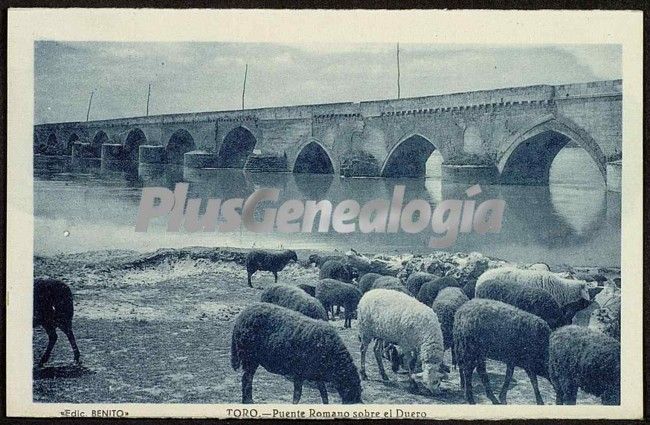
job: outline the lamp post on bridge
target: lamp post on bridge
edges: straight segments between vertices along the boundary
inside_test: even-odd
[[[91,108],[92,101],[94,93],[95,90],[92,90],[91,93],[89,100],[89,102],[87,112],[86,122],[90,121],[89,120],[89,116]]]
[[[151,83],[149,83],[148,90],[147,100],[146,107],[146,116],[150,115],[149,114],[149,105],[151,89]]]
[[[242,97],[242,110],[246,109],[245,108],[245,94],[246,84],[247,78],[248,64],[246,64],[245,69],[245,73],[243,82]]]
[[[397,98],[399,99],[401,98],[400,77],[400,65],[399,46],[399,41],[397,44],[396,54],[397,62]]]

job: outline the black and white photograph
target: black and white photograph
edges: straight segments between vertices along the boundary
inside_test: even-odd
[[[46,416],[127,417],[148,416],[132,406],[166,406],[168,415],[261,418],[391,418],[474,417],[473,405],[544,405],[535,417],[632,417],[641,413],[640,399],[624,396],[640,386],[642,376],[622,377],[622,362],[640,362],[640,344],[630,342],[641,325],[640,237],[629,230],[641,226],[641,110],[629,114],[629,105],[640,103],[640,74],[625,69],[628,39],[555,34],[553,38],[463,40],[405,37],[332,39],[269,37],[255,40],[212,38],[153,40],[133,25],[113,39],[99,35],[108,22],[91,31],[95,13],[87,10],[88,22],[80,27],[80,37],[37,37],[22,61],[34,72],[20,93],[31,108],[32,120],[20,119],[21,137],[7,139],[9,152],[20,149],[24,162],[9,163],[9,194],[13,175],[27,176],[13,212],[9,196],[9,221],[23,219],[26,232],[8,233],[26,247],[12,254],[16,273],[7,293],[21,291],[20,316],[26,385],[19,396]],[[278,16],[259,10],[260,34]],[[197,405],[219,405],[219,413],[205,413]],[[236,24],[213,11],[214,22]],[[508,417],[526,417],[526,411],[507,410]],[[394,16],[401,28],[408,27],[405,16]],[[620,17],[641,24],[640,14]]]

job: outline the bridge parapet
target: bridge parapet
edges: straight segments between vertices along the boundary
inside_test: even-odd
[[[606,96],[613,96],[622,95],[622,80],[612,80],[608,81],[602,81],[583,83],[575,83],[555,86],[555,98],[560,99],[570,97],[574,98],[579,97]]]
[[[560,85],[541,85],[426,96],[411,98],[339,103],[258,108],[253,109],[173,114],[98,120],[86,122],[71,122],[44,124],[36,124],[35,128],[46,128],[56,130],[73,127],[94,127],[139,126],[174,123],[186,123],[225,120],[233,121],[254,118],[262,120],[302,119],[313,118],[359,116],[377,116],[393,114],[406,111],[406,114],[439,112],[477,108],[486,108],[509,105],[542,103],[561,98],[601,95],[620,95],[622,91],[622,80],[614,80]]]

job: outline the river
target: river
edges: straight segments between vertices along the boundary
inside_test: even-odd
[[[34,162],[34,249],[37,256],[105,249],[133,249],[141,251],[192,246],[283,248],[326,250],[347,250],[352,248],[365,253],[428,252],[429,231],[413,234],[400,232],[391,234],[335,233],[254,233],[243,230],[231,233],[202,232],[196,233],[167,233],[164,220],[157,220],[145,234],[134,232],[142,187],[163,186],[173,189],[176,182],[189,182],[190,197],[229,199],[244,198],[261,187],[280,188],[280,202],[288,199],[329,200],[334,204],[346,199],[355,199],[361,204],[376,198],[390,200],[395,185],[406,185],[405,200],[421,198],[434,205],[445,199],[466,200],[465,190],[471,185],[445,184],[436,172],[435,157],[427,165],[431,175],[425,179],[348,179],[327,175],[276,173],[253,174],[235,170],[194,170],[176,166],[154,167],[129,167],[113,170],[102,168],[98,160],[86,160],[82,163],[72,163],[69,158],[36,156]],[[621,198],[619,193],[607,192],[602,176],[586,152],[578,148],[565,148],[557,156],[551,169],[549,186],[483,186],[481,195],[475,196],[478,205],[484,199],[500,198],[506,202],[501,232],[488,234],[462,233],[448,250],[466,252],[477,251],[493,257],[519,262],[545,262],[553,265],[596,266],[620,267]]]

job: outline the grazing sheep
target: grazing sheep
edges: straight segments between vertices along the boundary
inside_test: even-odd
[[[344,316],[344,328],[351,328],[351,321],[356,312],[361,295],[359,291],[354,285],[342,282],[332,279],[321,279],[316,286],[315,296],[321,303],[328,314],[334,305],[341,305],[345,309]]]
[[[540,317],[546,321],[551,329],[552,329],[572,323],[566,320],[563,312],[557,303],[548,291],[537,287],[523,285],[511,281],[496,279],[485,279],[476,289],[476,298],[482,298],[495,300],[504,302]]]
[[[384,381],[389,380],[384,369],[381,351],[385,343],[398,344],[407,357],[405,362],[409,367],[411,387],[415,387],[417,381],[421,381],[430,392],[435,392],[445,374],[442,370],[443,356],[443,338],[438,319],[432,309],[418,302],[409,295],[386,289],[374,289],[364,294],[359,304],[359,335],[361,342],[361,379],[367,379],[365,368],[366,351],[371,341],[375,340],[374,352],[381,376]],[[422,373],[412,373],[412,363],[410,357],[414,355],[422,362]]]
[[[296,286],[301,289],[308,294],[313,297],[315,297],[315,285],[300,283],[301,284],[297,284]]]
[[[257,250],[253,250],[248,253],[246,260],[246,266],[248,277],[248,285],[252,288],[251,276],[257,271],[269,271],[273,273],[275,279],[275,283],[277,283],[278,277],[277,273],[285,268],[285,267],[291,260],[298,261],[296,252],[292,250],[287,250],[280,252],[274,252]]]
[[[455,353],[453,346],[453,332],[454,316],[456,311],[469,299],[461,289],[456,287],[446,287],[440,291],[431,306],[433,310],[436,314],[440,323],[443,337],[443,346],[444,350],[451,348],[452,356],[452,365],[456,366]]]
[[[428,281],[423,284],[417,294],[416,299],[428,306],[431,306],[433,302],[438,295],[439,291],[447,287],[457,287],[457,280],[450,276],[446,276],[432,281]]]
[[[253,403],[252,390],[253,377],[258,366],[264,367],[268,372],[290,377],[294,384],[293,404],[298,403],[301,397],[303,380],[316,381],[323,403],[329,403],[325,382],[332,382],[339,393],[344,404],[361,403],[361,386],[357,369],[348,350],[335,329],[325,322],[313,319],[286,308],[266,303],[258,303],[243,310],[235,320],[231,343],[231,364],[234,370],[238,370],[241,364],[243,369],[242,382],[242,403]]]
[[[525,285],[537,287],[548,291],[558,304],[562,308],[569,304],[584,300],[589,302],[590,298],[586,286],[586,282],[582,281],[562,278],[551,272],[538,270],[531,270],[519,269],[508,267],[502,267],[489,270],[482,274],[479,278],[476,285],[477,289],[484,282],[488,280],[495,280],[508,281]]]
[[[34,278],[33,297],[33,327],[43,326],[48,336],[48,344],[45,352],[40,359],[38,366],[41,367],[48,361],[52,350],[57,340],[56,327],[60,328],[68,338],[70,344],[74,354],[74,361],[80,365],[80,354],[72,328],[72,321],[74,313],[73,295],[68,285],[56,279],[42,278]]]
[[[519,269],[508,267],[504,267],[486,271],[479,278],[477,282],[477,288],[484,282],[488,280],[496,280],[507,281],[528,286],[536,287],[548,291],[563,311],[564,318],[565,323],[570,323],[577,312],[588,307],[591,301],[586,282],[577,280],[562,278],[553,273],[545,271]]]
[[[382,275],[377,273],[370,272],[363,275],[361,277],[358,284],[358,287],[362,294],[364,294],[368,291],[373,288],[373,284],[377,279],[382,277]]]
[[[440,291],[432,304],[433,310],[436,314],[440,323],[443,336],[443,342],[444,350],[451,348],[452,352],[452,364],[456,365],[453,347],[453,337],[452,332],[455,311],[465,302],[469,299],[459,287],[445,287]],[[390,360],[392,372],[398,372],[400,365],[408,369],[405,363],[403,350],[398,347],[391,344],[385,344],[383,352],[384,358]]]
[[[388,289],[405,293],[406,295],[411,295],[398,278],[391,276],[382,276],[374,281],[372,289]]]
[[[264,290],[261,295],[261,301],[274,304],[294,310],[314,319],[328,320],[327,314],[320,302],[297,287],[286,285],[274,285]]]
[[[550,329],[547,323],[537,316],[500,301],[475,298],[462,305],[455,314],[453,333],[455,355],[461,374],[461,384],[464,388],[467,401],[471,404],[475,404],[472,388],[472,372],[476,368],[484,386],[486,394],[494,404],[505,404],[508,387],[512,378],[515,366],[523,368],[531,381],[537,404],[543,404],[537,381],[537,375],[548,377],[548,349]],[[485,365],[487,358],[503,362],[507,365],[505,380],[498,399],[493,395]]]
[[[327,260],[321,267],[319,275],[319,279],[335,279],[343,282],[350,283],[352,282],[354,272],[349,265],[337,260]]]
[[[571,325],[559,329],[551,334],[549,346],[549,374],[550,380],[556,392],[556,404],[576,404],[576,400],[578,388],[590,394],[600,397],[603,405],[620,405],[620,345],[618,341],[600,332],[584,327]]]
[[[435,280],[439,278],[437,275],[425,272],[417,272],[410,274],[406,281],[406,287],[413,297],[417,295],[421,287],[425,282]]]
[[[391,363],[391,368],[394,373],[398,373],[400,368],[401,367],[407,371],[411,370],[415,370],[420,366],[417,361],[418,360],[415,356],[406,354],[404,352],[399,346],[384,342],[383,345],[382,356]],[[440,365],[440,373],[447,374],[451,371],[444,363]]]

